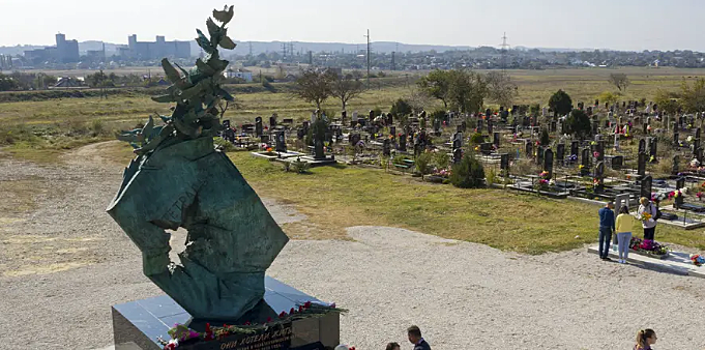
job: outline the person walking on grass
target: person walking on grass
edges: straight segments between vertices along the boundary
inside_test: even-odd
[[[645,197],[640,198],[640,205],[638,211],[639,219],[641,220],[644,233],[644,240],[643,244],[645,249],[651,249],[653,245],[658,216],[658,211],[654,203]]]
[[[609,202],[607,205],[598,211],[600,221],[599,228],[599,247],[598,247],[600,258],[604,261],[610,261],[609,255],[609,251],[612,233],[615,231],[615,219],[613,210],[614,206],[614,202]]]
[[[632,236],[633,228],[637,220],[629,214],[629,210],[627,205],[623,205],[620,207],[619,214],[615,221],[618,243],[619,263],[626,264],[628,257],[631,240]]]
[[[414,346],[413,350],[431,350],[430,345],[422,338],[420,329],[416,325],[409,327],[407,331],[409,340]]]
[[[652,350],[651,345],[655,344],[657,340],[657,337],[655,333],[652,329],[644,329],[646,330],[641,330],[637,333],[636,340],[636,344],[633,350]]]

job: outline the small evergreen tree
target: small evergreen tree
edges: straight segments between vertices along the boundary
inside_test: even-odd
[[[460,162],[452,167],[452,171],[450,181],[455,187],[464,188],[479,188],[484,186],[485,182],[485,174],[481,163],[473,156],[467,153]]]

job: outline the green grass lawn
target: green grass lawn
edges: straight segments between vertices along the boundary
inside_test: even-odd
[[[448,238],[485,244],[499,249],[529,254],[563,251],[581,247],[597,240],[597,207],[572,201],[555,200],[496,189],[465,190],[446,185],[433,185],[420,182],[410,177],[387,174],[380,170],[342,166],[314,168],[309,175],[299,175],[282,171],[282,166],[243,153],[230,153],[232,160],[260,195],[295,204],[299,210],[308,215],[312,223],[329,236],[341,237],[344,227],[367,225],[380,225],[400,227]],[[657,230],[657,240],[705,249],[705,236],[702,230],[686,231],[660,225]]]

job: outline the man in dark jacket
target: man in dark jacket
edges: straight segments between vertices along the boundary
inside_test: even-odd
[[[415,345],[413,350],[431,350],[430,345],[422,338],[420,329],[416,326],[412,326],[408,328],[408,338],[411,343]]]
[[[614,204],[610,201],[607,205],[598,211],[600,221],[599,234],[599,255],[602,260],[609,260],[609,251],[611,240],[612,234],[615,230],[615,219],[613,210]]]

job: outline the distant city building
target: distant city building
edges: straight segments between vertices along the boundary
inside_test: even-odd
[[[125,58],[145,60],[151,60],[160,59],[165,57],[174,58],[191,58],[191,45],[189,41],[165,41],[165,36],[156,36],[156,42],[143,42],[137,41],[137,35],[128,36],[128,47],[118,47],[118,55]]]
[[[13,68],[12,57],[8,55],[0,55],[0,70],[10,70]]]
[[[79,54],[78,40],[67,40],[64,34],[58,33],[60,34],[56,34],[56,46],[46,47],[42,49],[30,50],[23,52],[26,59],[36,63],[47,61],[57,61],[63,63],[67,63],[78,62],[80,57]]]
[[[100,50],[88,50],[86,54],[86,55],[90,60],[95,61],[104,61],[106,58],[105,47],[105,43],[102,44],[102,49]]]
[[[230,68],[232,69],[228,69],[225,73],[226,78],[239,78],[244,80],[247,82],[252,82],[253,80],[253,76],[252,72],[244,69],[234,69]]]

